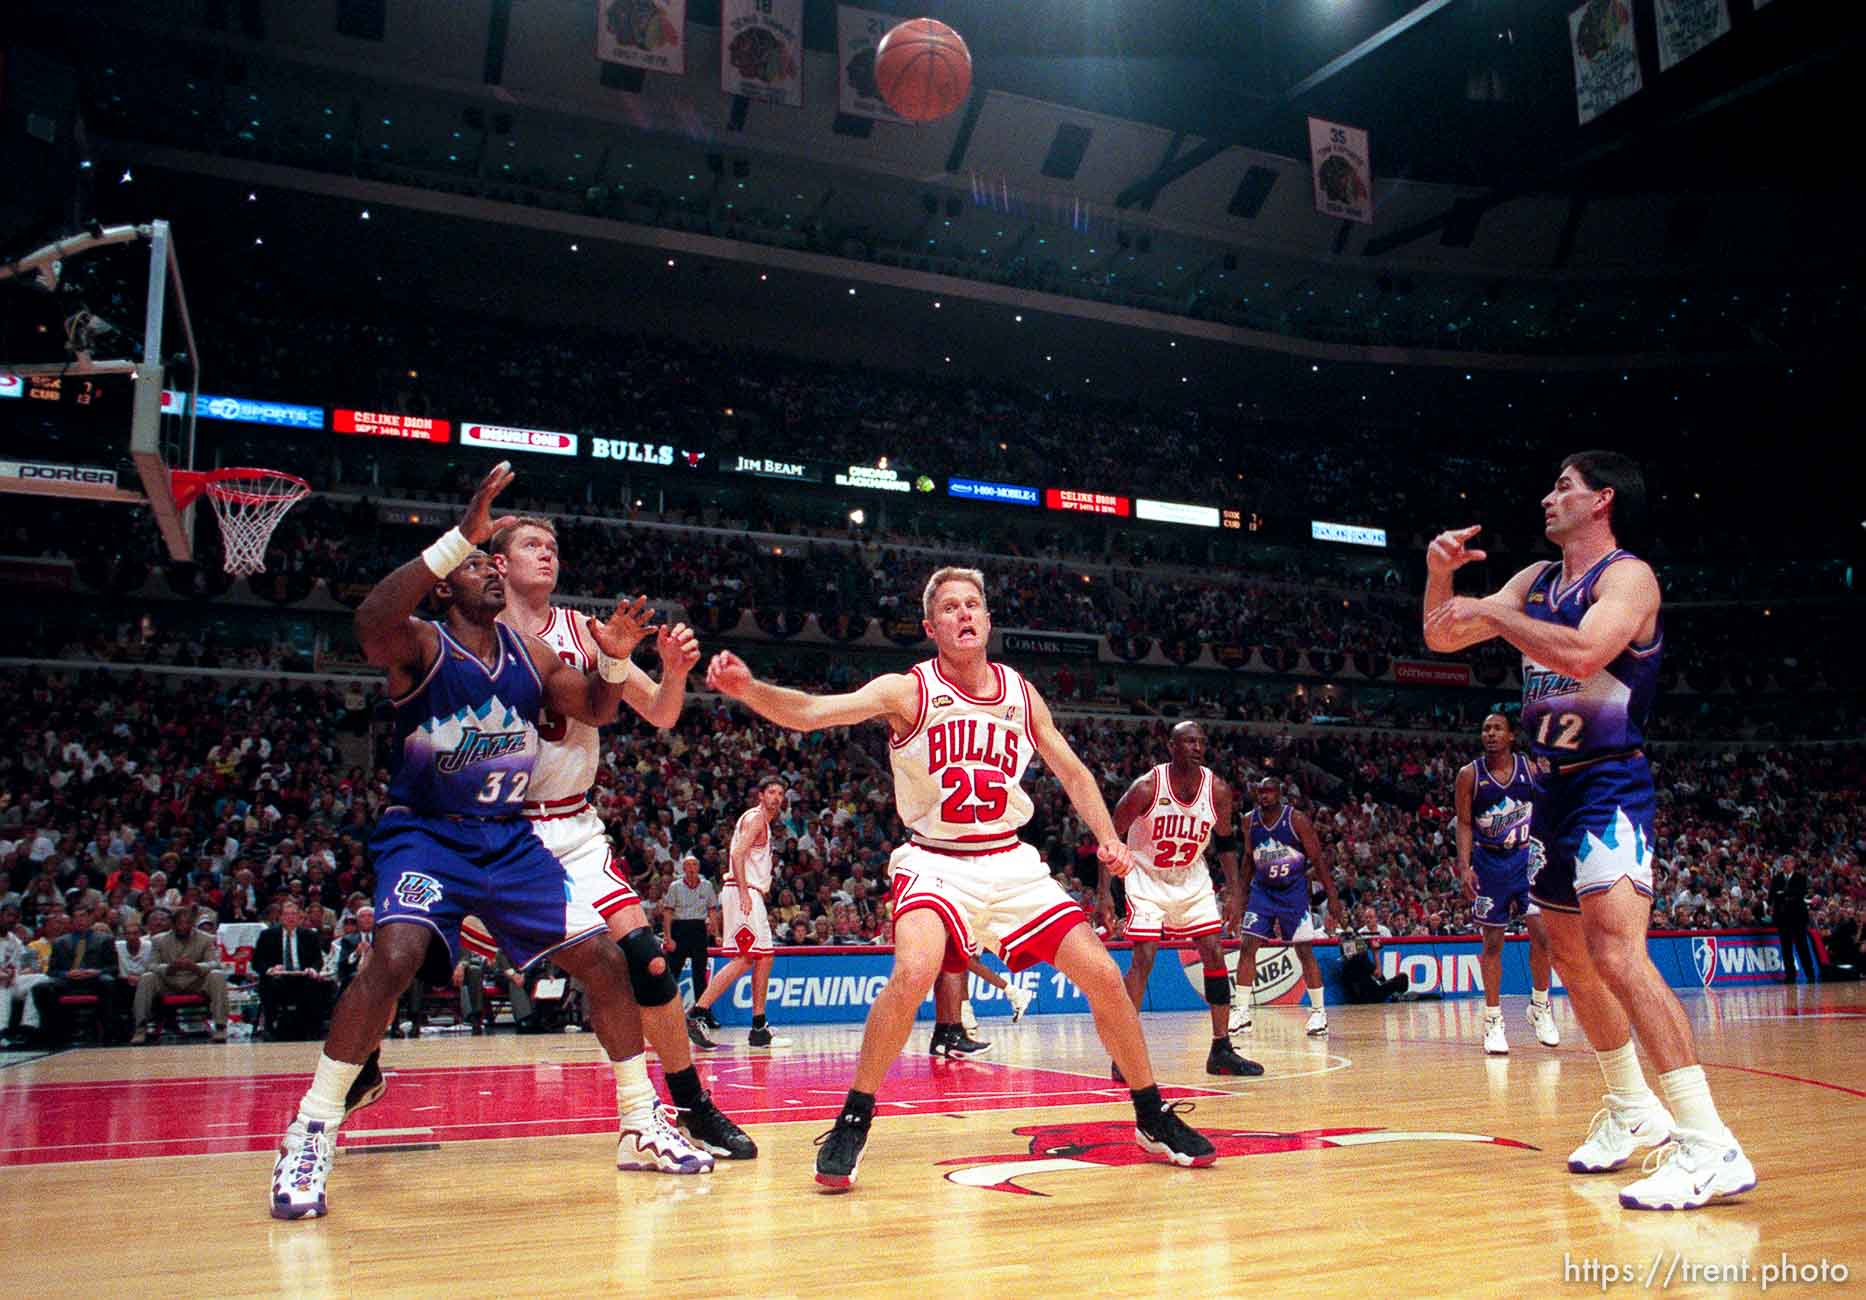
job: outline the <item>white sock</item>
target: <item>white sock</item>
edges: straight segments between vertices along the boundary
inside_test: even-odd
[[[1633,1041],[1629,1038],[1620,1048],[1609,1051],[1595,1051],[1611,1097],[1623,1106],[1649,1106],[1658,1104],[1658,1099],[1646,1084]]]
[[[1542,1008],[1547,1008],[1549,1004],[1549,990],[1545,988],[1533,988],[1531,996],[1532,1005]]]
[[[1319,1013],[1325,1011],[1324,991],[1319,987],[1313,987],[1308,990],[1312,1010]]]
[[[1690,1065],[1661,1074],[1658,1081],[1678,1127],[1707,1135],[1723,1135],[1725,1129],[1712,1100],[1705,1075],[1700,1065]]]
[[[1487,1004],[1485,1008],[1484,1017],[1486,1022],[1502,1019],[1502,1011],[1500,1005]]]
[[[647,1074],[645,1051],[625,1059],[612,1061],[617,1087],[617,1107],[622,1127],[642,1128],[650,1122],[658,1099]]]
[[[311,1087],[302,1097],[297,1118],[309,1122],[323,1122],[328,1129],[335,1129],[345,1116],[345,1102],[350,1087],[363,1067],[361,1063],[353,1064],[335,1060],[321,1053]]]

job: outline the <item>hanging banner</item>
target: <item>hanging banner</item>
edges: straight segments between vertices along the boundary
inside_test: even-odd
[[[1728,0],[1656,0],[1655,10],[1660,70],[1666,71],[1728,33],[1731,25]]]
[[[686,0],[598,0],[597,57],[604,61],[653,71],[678,75],[686,72],[684,33]]]
[[[875,51],[883,36],[902,19],[896,16],[848,6],[838,7],[839,110],[844,114],[895,122],[906,121],[887,105],[881,96],[875,78]]]
[[[721,0],[721,85],[726,94],[796,107],[803,106],[802,0]]]
[[[1579,124],[1585,125],[1642,89],[1631,0],[1590,0],[1569,14],[1572,56],[1574,63]]]
[[[1373,220],[1373,180],[1367,131],[1310,117],[1308,121],[1316,208],[1324,216],[1371,224]]]

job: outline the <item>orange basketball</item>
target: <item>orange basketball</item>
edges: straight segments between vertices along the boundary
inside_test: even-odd
[[[972,69],[970,54],[961,36],[949,26],[927,17],[902,22],[885,34],[876,51],[875,80],[882,97],[895,112],[913,122],[929,122],[945,116],[964,103],[970,90]]]

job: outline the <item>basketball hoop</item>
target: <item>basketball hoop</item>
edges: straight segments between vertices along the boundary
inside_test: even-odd
[[[239,467],[208,471],[172,470],[172,488],[178,510],[184,509],[202,495],[207,497],[218,520],[223,538],[225,572],[238,576],[250,576],[265,571],[265,552],[269,539],[286,512],[312,490],[305,480],[286,472],[259,468]]]

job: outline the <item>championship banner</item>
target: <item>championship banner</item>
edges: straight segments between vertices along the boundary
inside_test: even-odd
[[[1367,131],[1310,117],[1308,121],[1316,208],[1324,216],[1371,224],[1373,220],[1373,180]]]
[[[597,56],[601,60],[647,70],[678,75],[686,72],[684,33],[686,0],[597,0]]]
[[[1642,89],[1631,0],[1590,0],[1569,14],[1572,56],[1574,63],[1579,124],[1585,125]]]
[[[1437,685],[1466,686],[1471,684],[1470,668],[1466,664],[1441,662],[1400,660],[1393,663],[1393,676],[1395,681],[1404,683]]]
[[[796,107],[803,106],[802,0],[721,0],[721,87],[726,94]]]
[[[839,111],[844,114],[895,122],[906,121],[886,104],[879,92],[875,77],[875,51],[883,36],[902,19],[896,16],[848,6],[838,6]]]
[[[1728,33],[1731,25],[1728,0],[1656,0],[1655,9],[1660,70],[1666,71]]]

